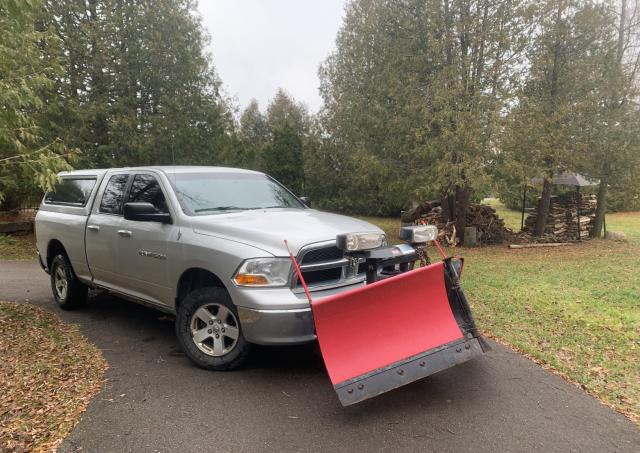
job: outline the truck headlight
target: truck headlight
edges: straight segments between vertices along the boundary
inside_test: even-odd
[[[412,226],[400,227],[399,238],[402,240],[412,244],[425,243],[437,239],[438,235],[437,227],[433,225],[416,225]]]
[[[381,247],[381,246],[386,245],[386,237],[383,233],[373,232],[366,232],[364,233],[350,233],[337,235],[336,240],[336,244],[339,249],[346,251],[352,251],[367,250]]]
[[[290,274],[291,264],[290,258],[256,258],[245,260],[241,265],[236,272],[233,278],[234,282],[240,286],[265,287],[286,286]]]

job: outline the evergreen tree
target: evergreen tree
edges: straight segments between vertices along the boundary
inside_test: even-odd
[[[634,96],[633,66],[638,57],[625,61],[621,53],[619,29],[624,29],[624,42],[628,43],[634,27],[625,25],[625,18],[616,16],[614,5],[608,2],[556,0],[535,3],[533,16],[536,32],[527,48],[528,70],[523,76],[515,107],[511,110],[501,145],[500,168],[504,185],[526,182],[533,176],[542,176],[544,180],[534,234],[539,235],[543,233],[549,210],[553,175],[563,171],[578,171],[601,180],[597,218],[592,234],[599,235],[604,207],[604,197],[611,181],[618,180],[637,164],[638,134],[633,126],[635,107],[629,100]]]
[[[287,125],[302,134],[308,133],[310,118],[306,106],[298,102],[284,90],[278,87],[274,97],[268,105],[266,113],[266,119],[268,126],[271,131],[282,129]]]
[[[466,208],[474,190],[486,185],[495,152],[494,138],[502,111],[508,106],[511,78],[523,44],[521,37],[527,25],[523,18],[521,1],[391,0],[355,0],[347,6],[344,22],[336,41],[337,49],[321,67],[321,91],[325,102],[324,125],[332,140],[333,156],[340,156],[340,170],[336,173],[335,184],[340,184],[343,200],[339,204],[358,204],[371,214],[396,214],[413,199],[427,197],[445,198],[445,213],[459,221],[459,233],[463,231]]]
[[[269,127],[266,119],[259,108],[258,102],[253,98],[250,103],[241,114],[239,135],[242,142],[243,155],[242,158],[243,162],[241,167],[257,169],[262,167],[262,154],[269,141]]]
[[[276,126],[272,133],[273,137],[270,145],[266,147],[263,157],[263,164],[265,172],[283,184],[291,190],[297,195],[301,195],[304,187],[304,181],[303,142],[299,132],[295,130],[293,126],[285,123],[283,126]]]
[[[220,93],[220,83],[204,50],[207,38],[195,9],[195,2],[188,0],[47,0],[44,20],[55,29],[66,57],[65,72],[57,81],[57,112],[50,118],[57,126],[55,133],[64,134],[66,139],[84,150],[85,166],[111,166],[149,164],[193,163],[205,164],[218,163],[232,155],[228,149],[234,146],[232,114]]]
[[[71,169],[68,160],[76,151],[67,149],[59,138],[54,136],[46,140],[41,117],[50,107],[46,101],[52,86],[52,79],[60,70],[56,57],[58,52],[56,40],[42,27],[36,28],[36,17],[42,2],[34,0],[0,0],[0,202],[6,210],[16,206],[21,199],[31,196],[34,189],[50,190],[57,179],[56,172]]]
[[[308,152],[312,141],[310,130],[311,119],[304,104],[298,102],[283,90],[279,88],[268,106],[264,116],[268,137],[268,144],[261,155],[261,166],[262,170],[274,177],[294,191],[298,196],[306,192],[305,181],[305,156]]]
[[[596,218],[590,235],[598,238],[602,232],[610,185],[619,199],[628,199],[632,205],[635,196],[636,209],[640,204],[640,140],[639,125],[640,113],[637,103],[639,93],[637,71],[640,66],[640,50],[637,45],[640,40],[640,24],[637,20],[638,4],[633,5],[627,0],[605,2],[602,8],[602,14],[607,20],[598,25],[606,39],[602,39],[602,51],[597,54],[599,58],[591,70],[597,83],[589,94],[588,104],[583,113],[583,140],[588,158],[580,161],[580,168],[600,180],[597,196]]]

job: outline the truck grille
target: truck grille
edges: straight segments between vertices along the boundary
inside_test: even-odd
[[[334,246],[330,246],[328,247],[314,249],[307,251],[302,257],[301,265],[310,264],[326,261],[337,260],[342,259],[344,256],[343,252],[338,247]]]
[[[352,284],[354,278],[358,276],[360,269],[355,271],[350,268],[350,262],[344,255],[343,251],[330,242],[325,245],[313,245],[302,249],[298,256],[298,261],[304,278],[308,286],[334,285],[339,286],[344,283],[349,279]],[[294,274],[294,287],[301,287],[301,284]]]
[[[320,284],[333,281],[337,281],[341,278],[342,274],[342,268],[341,267],[337,268],[333,268],[316,271],[303,271],[303,276],[306,283],[310,286],[316,284]]]

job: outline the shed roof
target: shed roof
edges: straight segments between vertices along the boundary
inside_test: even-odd
[[[551,184],[558,185],[578,186],[580,187],[591,186],[595,186],[600,184],[599,180],[590,178],[586,176],[577,173],[571,172],[563,172],[554,176]],[[531,183],[537,185],[543,183],[543,178],[536,177],[531,179]]]

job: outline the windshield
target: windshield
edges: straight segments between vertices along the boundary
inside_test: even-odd
[[[246,173],[212,173],[178,173],[168,178],[174,183],[176,192],[185,212],[190,215],[207,215],[225,212],[254,209],[285,208],[304,209],[304,205],[284,187],[265,175]]]

